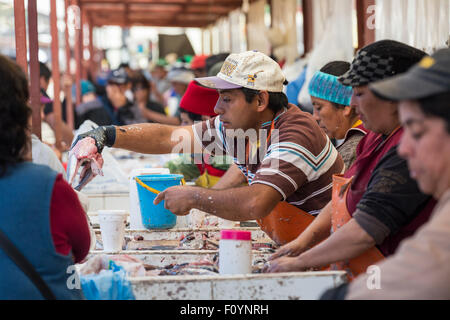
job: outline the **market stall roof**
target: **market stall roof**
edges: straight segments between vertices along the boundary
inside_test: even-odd
[[[217,21],[217,19],[228,14],[229,12],[242,6],[243,0],[79,0],[81,10],[85,13],[88,20],[93,26],[113,25],[126,26],[134,26],[138,25],[147,26],[192,27],[205,27]]]

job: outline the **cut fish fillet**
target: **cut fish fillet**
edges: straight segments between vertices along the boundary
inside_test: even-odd
[[[101,154],[97,152],[97,149],[94,138],[87,137],[77,142],[77,143],[69,153],[68,180],[71,187],[77,175],[79,168],[84,167],[80,173],[79,184],[74,188],[79,191],[96,176],[99,175],[103,176],[102,166],[103,168],[103,161]]]

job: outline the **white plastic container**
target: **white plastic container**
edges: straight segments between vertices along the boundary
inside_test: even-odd
[[[251,232],[247,231],[233,230],[221,230],[221,238],[219,244],[219,274],[247,274],[252,272],[252,251]]]
[[[121,251],[124,242],[125,230],[125,225],[128,213],[123,210],[99,210],[98,213],[98,217],[101,233],[103,245],[103,250],[109,252],[117,252]]]
[[[130,230],[146,230],[142,223],[141,213],[138,194],[137,191],[136,180],[135,182],[134,177],[141,175],[160,174],[170,174],[169,168],[139,168],[141,169],[136,169],[132,171],[129,177],[130,179],[129,195],[130,215]]]

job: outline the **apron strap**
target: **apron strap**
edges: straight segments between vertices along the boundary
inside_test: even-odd
[[[352,178],[345,178],[341,175],[334,175],[333,180],[332,203],[333,207],[332,216],[332,231],[335,232],[349,221],[353,218],[352,217],[348,210],[346,202],[348,192],[352,182]],[[384,259],[383,254],[374,246],[359,256],[348,261],[335,263],[331,265],[331,270],[342,270],[347,271],[347,273],[349,280],[353,280],[358,274],[365,272],[368,267]]]

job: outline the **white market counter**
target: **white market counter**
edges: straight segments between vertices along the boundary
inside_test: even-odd
[[[283,273],[263,274],[233,275],[203,276],[165,276],[134,278],[129,278],[137,300],[317,300],[328,288],[334,288],[346,282],[345,272],[340,271]]]

